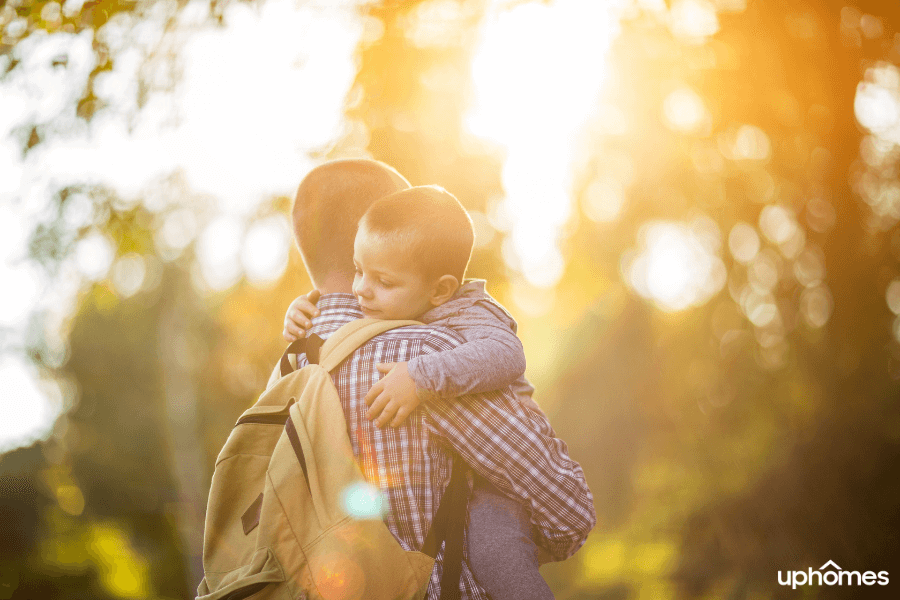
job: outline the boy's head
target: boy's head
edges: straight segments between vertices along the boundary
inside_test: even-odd
[[[358,220],[375,200],[392,193],[410,187],[409,182],[388,164],[368,159],[344,159],[331,161],[312,169],[300,183],[292,209],[293,230],[305,265],[316,288],[329,291],[349,291],[354,272],[352,260],[354,241]]]
[[[464,278],[474,243],[474,231],[470,216],[453,195],[438,186],[419,186],[393,193],[374,202],[360,220],[354,247],[354,261],[356,268],[353,289],[366,316],[384,319],[407,319],[414,318],[451,298]]]

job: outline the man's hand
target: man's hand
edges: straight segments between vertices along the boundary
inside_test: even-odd
[[[311,319],[321,314],[315,304],[319,299],[320,293],[317,289],[312,291],[295,299],[290,305],[285,317],[283,335],[284,339],[289,342],[305,337],[307,331],[311,326]]]
[[[387,363],[375,365],[384,376],[374,385],[365,396],[365,403],[370,406],[366,416],[370,420],[377,419],[374,424],[379,428],[389,424],[393,427],[397,427],[410,415],[421,402],[416,393],[416,385],[408,373],[406,361],[398,363]]]

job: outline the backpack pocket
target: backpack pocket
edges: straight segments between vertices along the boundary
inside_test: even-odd
[[[267,548],[262,548],[255,553],[250,563],[242,567],[223,573],[207,572],[198,589],[197,600],[270,600],[288,598],[285,587],[279,584],[284,583],[285,577],[283,569],[272,551]],[[217,590],[210,594],[210,588]]]
[[[315,593],[309,594],[312,600],[330,600],[336,598],[348,600],[391,599],[418,600],[424,598],[434,563],[433,559],[419,552],[409,552],[403,549],[381,519],[357,520],[348,516],[302,549],[308,560],[309,571],[315,586]]]

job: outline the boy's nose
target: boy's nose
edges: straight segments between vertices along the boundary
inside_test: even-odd
[[[358,296],[369,297],[371,296],[371,291],[369,286],[366,282],[365,278],[360,278],[353,284],[353,289],[354,293]]]

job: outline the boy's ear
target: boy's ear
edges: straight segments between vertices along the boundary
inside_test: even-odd
[[[451,299],[458,289],[460,284],[457,278],[451,275],[447,274],[440,277],[434,285],[430,298],[430,302],[435,306],[439,306]]]

